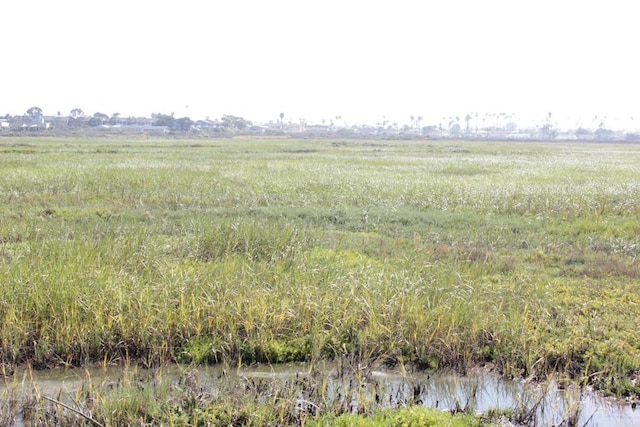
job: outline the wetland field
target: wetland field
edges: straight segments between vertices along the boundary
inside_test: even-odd
[[[500,421],[527,424],[526,413],[467,414],[463,405],[451,414],[422,407],[411,392],[393,408],[387,408],[370,392],[351,409],[338,398],[326,398],[329,381],[315,367],[332,362],[331,377],[370,382],[372,371],[393,370],[410,381],[412,373],[484,369],[504,379],[574,385],[635,403],[640,387],[640,144],[442,141],[246,139],[64,138],[4,137],[0,139],[0,381],[0,423],[47,425],[398,425],[482,425]],[[94,367],[151,372],[171,365],[185,368],[170,385],[129,375],[115,386],[87,378],[75,391],[43,398],[35,385],[30,397],[11,392],[19,373]],[[227,380],[246,367],[297,362],[307,365],[309,375],[279,384],[253,379]],[[215,365],[219,368],[217,392],[206,391],[192,378],[190,369]]]

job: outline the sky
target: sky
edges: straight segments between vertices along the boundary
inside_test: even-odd
[[[82,0],[5,1],[0,8],[0,114],[24,114],[29,107],[39,106],[46,115],[65,114],[78,107],[88,115],[99,112],[124,116],[149,116],[153,113],[214,119],[230,113],[258,122],[277,121],[281,111],[287,120],[317,123],[338,119],[349,124],[410,123],[410,116],[423,116],[422,125],[446,122],[448,117],[508,113],[520,121],[543,122],[551,112],[553,121],[566,126],[596,127],[603,119],[607,127],[640,127],[640,76],[637,55],[637,7],[634,1],[512,0],[320,0],[183,0],[179,1],[115,0],[97,2]]]

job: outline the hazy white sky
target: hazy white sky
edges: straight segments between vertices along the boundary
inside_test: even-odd
[[[67,113],[77,107],[89,114],[96,112],[149,116],[155,112],[200,118],[234,114],[258,121],[277,120],[279,112],[296,121],[301,117],[315,123],[340,116],[350,124],[388,120],[406,123],[411,115],[424,116],[423,125],[440,122],[443,116],[465,116],[468,112],[493,113],[505,112],[541,120],[551,111],[555,120],[584,118],[583,125],[591,126],[595,115],[608,118],[606,123],[640,121],[640,78],[637,48],[637,18],[640,5],[633,1],[509,0],[368,0],[279,0],[177,1],[113,0],[98,2],[82,0],[4,1],[1,8],[0,42],[0,114],[22,114],[31,106],[40,106],[46,114]]]

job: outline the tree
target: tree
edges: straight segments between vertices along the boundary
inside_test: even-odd
[[[613,138],[614,134],[613,130],[609,129],[606,128],[604,120],[602,120],[599,125],[597,130],[595,131],[595,135],[598,140],[609,140]]]
[[[429,125],[422,128],[422,135],[429,135],[429,133],[439,130],[437,126],[433,125]]]
[[[467,135],[470,134],[470,121],[472,120],[472,116],[469,114],[468,114],[465,116],[466,126],[465,132]]]
[[[183,131],[189,131],[193,125],[193,121],[188,117],[181,117],[183,118],[176,119],[174,122],[174,126],[176,130]]]
[[[517,128],[517,123],[513,121],[506,122],[505,129],[510,132],[515,132]]]
[[[85,124],[84,121],[85,115],[82,109],[78,108],[73,108],[70,113],[69,124],[71,126],[82,126]]]
[[[153,113],[152,118],[156,120],[153,122],[153,126],[166,126],[172,128],[173,128],[175,123],[175,119],[173,116],[173,114],[169,115],[158,113]]]
[[[625,140],[628,141],[640,141],[640,134],[636,133],[627,133],[625,137]]]
[[[30,107],[27,111],[27,115],[29,116],[31,124],[34,124],[39,125],[44,123],[44,121],[42,113],[42,109],[38,107]]]
[[[115,112],[117,113],[113,113],[111,117],[109,119],[109,123],[110,125],[114,125],[118,124],[120,113]]]
[[[225,130],[230,131],[240,131],[245,130],[252,125],[252,122],[247,120],[242,117],[230,115],[223,115],[221,119],[222,121],[222,126]],[[281,112],[281,121],[284,116]]]
[[[557,133],[553,128],[552,121],[552,112],[548,112],[548,113],[545,119],[545,124],[542,126],[541,131],[543,137],[547,138],[552,139],[556,137]]]
[[[98,112],[94,113],[93,117],[88,120],[90,121],[87,122],[89,126],[94,127],[99,126],[104,124],[107,119],[108,121],[108,116],[103,113]]]
[[[27,111],[27,115],[28,115],[33,118],[35,118],[42,115],[42,109],[38,107],[34,106],[35,107],[30,107]]]
[[[284,124],[283,120],[285,115],[284,112],[281,112],[279,115],[281,127],[281,130],[285,131],[284,130]]]
[[[82,109],[78,108],[75,108],[71,110],[70,113],[71,118],[76,119],[83,118],[85,115]]]

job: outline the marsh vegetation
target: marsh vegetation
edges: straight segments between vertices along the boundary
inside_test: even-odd
[[[545,379],[550,373],[619,397],[637,397],[640,362],[640,271],[637,264],[640,251],[640,146],[605,144],[464,143],[420,141],[209,140],[43,139],[4,139],[0,146],[0,364],[5,374],[25,364],[36,369],[93,364],[134,364],[151,368],[169,363],[246,365],[254,363],[314,362],[348,357],[366,364],[375,361],[394,368],[408,364],[433,369],[486,366],[509,378]]]

